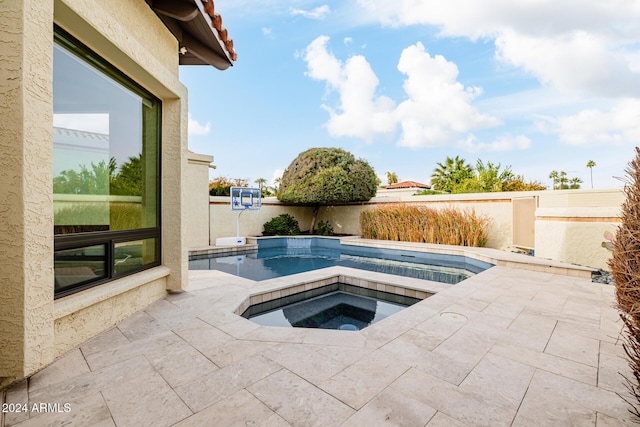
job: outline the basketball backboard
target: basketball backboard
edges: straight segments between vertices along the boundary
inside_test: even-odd
[[[261,198],[261,192],[259,188],[239,187],[231,187],[231,206],[232,210],[257,210],[261,208],[262,199]]]

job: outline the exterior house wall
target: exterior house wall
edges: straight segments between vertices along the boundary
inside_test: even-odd
[[[0,111],[0,258],[0,288],[2,293],[0,307],[0,387],[6,377],[18,377],[33,371],[54,358],[53,306],[53,225],[52,170],[51,166],[53,133],[52,105],[53,3],[33,0],[9,0],[0,3]]]
[[[161,297],[169,290],[181,290],[187,274],[185,196],[183,190],[187,166],[187,90],[178,80],[178,42],[143,0],[112,0],[101,2],[90,0],[8,0],[0,3],[0,105],[3,119],[0,123],[0,203],[0,279],[3,295],[0,302],[0,387],[15,378],[27,376],[51,362],[56,357]],[[53,122],[52,87],[53,65],[53,26],[54,22],[156,96],[162,101],[161,180],[162,249],[161,266],[100,285],[54,301],[53,255],[54,251],[52,172]]]
[[[189,213],[189,218],[187,222],[187,237],[186,239],[188,247],[196,247],[209,245],[209,236],[207,224],[209,223],[209,197],[208,193],[209,173],[209,167],[214,157],[190,152],[188,156],[187,181],[186,187],[190,190],[186,192],[187,196],[187,210]]]

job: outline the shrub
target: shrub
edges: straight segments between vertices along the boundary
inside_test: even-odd
[[[633,373],[632,379],[625,377],[627,387],[635,401],[623,397],[631,407],[629,410],[634,417],[636,421],[640,420],[640,260],[640,197],[640,149],[636,147],[636,157],[629,165],[626,171],[629,181],[624,190],[627,199],[622,206],[621,218],[622,222],[613,240],[613,252],[609,264],[615,282],[618,307],[621,311],[620,315],[626,327],[623,347],[627,355],[629,365]]]
[[[210,196],[230,196],[230,192],[231,186],[215,186],[210,188],[209,193]]]
[[[230,179],[226,177],[221,176],[216,178],[209,183],[209,196],[230,196],[230,191],[231,187],[248,187],[248,181],[245,179],[236,178],[234,179]]]
[[[426,207],[410,206],[401,204],[379,207],[361,212],[360,217],[360,224],[363,238],[455,245],[481,247],[487,243],[489,219],[487,217],[476,215],[474,211],[460,211],[453,208],[448,208],[437,210]]]
[[[263,235],[267,236],[282,235],[295,235],[300,234],[300,230],[298,222],[294,217],[289,214],[285,213],[273,218],[269,222],[264,223],[263,228],[264,228]]]
[[[334,234],[333,228],[329,222],[327,221],[320,221],[317,226],[316,230],[317,234],[324,236],[330,236]]]
[[[376,195],[378,179],[372,167],[365,161],[361,159],[356,160],[352,154],[339,148],[312,148],[299,154],[285,170],[282,176],[278,193],[278,199],[288,204],[313,206],[312,220],[309,229],[310,234],[314,233],[316,219],[321,206],[337,205],[369,200]]]

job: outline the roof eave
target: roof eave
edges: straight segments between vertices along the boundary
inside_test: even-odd
[[[227,31],[221,25],[221,19],[219,15],[213,13],[213,0],[206,0],[208,7],[207,9],[201,0],[146,0],[149,5],[180,43],[179,65],[210,65],[220,70],[224,70],[232,66],[235,54],[233,50],[233,41],[227,38]],[[216,24],[218,28],[214,27],[214,15],[218,20]],[[219,34],[223,33],[225,40]],[[226,47],[231,46],[231,52]]]

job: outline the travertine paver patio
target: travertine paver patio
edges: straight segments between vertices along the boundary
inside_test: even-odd
[[[213,271],[191,271],[189,292],[172,294],[60,358],[57,362],[6,392],[7,403],[70,403],[69,413],[5,413],[5,426],[77,425],[82,426],[220,426],[243,425],[278,426],[377,426],[381,425],[430,426],[562,426],[566,425],[615,426],[631,422],[625,402],[615,393],[626,393],[619,372],[629,373],[619,339],[621,323],[614,305],[614,288],[575,277],[496,266],[359,332],[292,329],[259,326],[232,313],[241,301],[256,286],[255,282]]]

